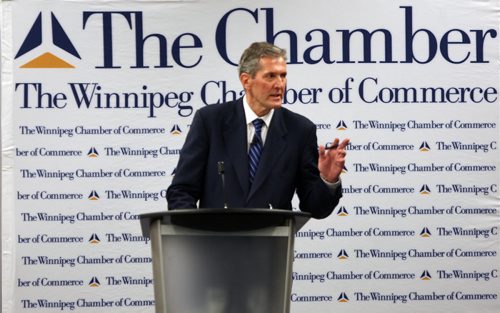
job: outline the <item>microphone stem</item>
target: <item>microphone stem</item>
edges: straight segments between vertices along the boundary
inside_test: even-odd
[[[224,205],[224,209],[228,209],[227,200],[226,190],[225,186],[224,167],[224,163],[223,161],[219,161],[217,164],[217,166],[218,172],[221,177],[222,185],[223,199]]]
[[[228,209],[227,201],[226,197],[225,182],[225,177],[223,172],[221,175],[223,190],[224,205],[224,209]]]

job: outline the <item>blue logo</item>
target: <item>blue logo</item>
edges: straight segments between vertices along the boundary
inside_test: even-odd
[[[48,26],[43,25],[42,13],[40,12],[24,40],[15,57],[16,59],[33,50],[40,46],[44,40],[48,40],[48,38],[42,38],[43,28]],[[72,42],[53,12],[52,11],[50,20],[51,24],[51,29],[52,43],[57,47],[77,58],[82,59]],[[21,66],[21,68],[74,68],[74,66],[50,52],[46,52]]]

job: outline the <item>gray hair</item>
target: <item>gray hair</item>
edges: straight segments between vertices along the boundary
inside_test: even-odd
[[[257,72],[260,68],[259,60],[264,57],[279,58],[283,58],[286,62],[286,50],[280,48],[274,45],[267,42],[253,42],[243,53],[240,59],[238,68],[239,74],[245,73],[250,74],[253,78]]]

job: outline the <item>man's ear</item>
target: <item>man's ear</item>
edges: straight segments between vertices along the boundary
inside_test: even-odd
[[[247,73],[241,73],[239,77],[240,79],[240,81],[244,89],[247,90],[248,85],[251,78],[251,76]]]

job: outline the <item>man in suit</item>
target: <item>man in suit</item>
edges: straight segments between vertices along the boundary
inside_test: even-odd
[[[235,101],[207,106],[196,112],[189,132],[181,152],[176,174],[167,193],[168,209],[195,208],[223,208],[225,199],[217,164],[224,161],[227,205],[233,208],[264,208],[269,207],[291,210],[293,197],[296,191],[299,199],[299,207],[302,211],[310,212],[313,218],[324,218],[331,214],[342,195],[341,185],[339,177],[345,163],[345,148],[350,140],[346,139],[341,142],[337,138],[333,142],[333,149],[327,149],[323,146],[317,146],[316,127],[309,119],[282,107],[287,78],[286,63],[286,51],[269,43],[261,42],[252,44],[242,55],[239,65],[239,77],[245,92],[245,96]]]

